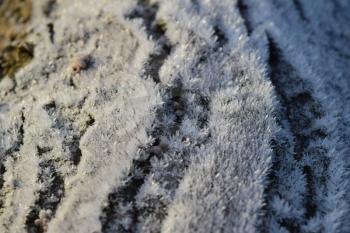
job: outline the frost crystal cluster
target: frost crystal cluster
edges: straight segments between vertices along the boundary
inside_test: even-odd
[[[149,0],[34,0],[29,39],[34,46],[33,59],[12,77],[4,77],[0,82],[0,233],[115,233],[189,233],[193,232],[252,233],[259,232],[286,233],[290,232],[321,233],[350,232],[350,188],[349,184],[350,118],[350,1],[342,0]]]

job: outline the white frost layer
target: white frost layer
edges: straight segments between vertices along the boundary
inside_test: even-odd
[[[349,119],[349,74],[350,56],[348,20],[350,7],[348,1],[313,1],[195,0],[127,0],[60,0],[54,1],[34,0],[31,41],[35,44],[35,56],[31,63],[19,71],[14,80],[7,77],[0,81],[0,201],[0,232],[39,232],[47,228],[47,232],[265,232],[347,232],[349,228],[348,183]],[[53,212],[47,219],[41,211]],[[71,68],[78,66],[81,70],[77,72]]]

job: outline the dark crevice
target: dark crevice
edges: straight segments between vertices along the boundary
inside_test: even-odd
[[[150,55],[149,59],[145,67],[145,77],[152,77],[155,82],[158,83],[160,82],[159,75],[159,71],[163,64],[165,60],[171,53],[172,47],[169,41],[165,36],[166,30],[166,22],[156,19],[156,14],[158,10],[158,4],[151,4],[149,0],[138,0],[138,7],[128,15],[126,17],[130,19],[141,18],[145,26],[146,33],[160,45],[160,50],[155,53]]]
[[[210,98],[206,96],[200,95],[202,94],[197,94],[196,99],[197,97],[197,101],[199,104],[203,109],[203,114],[199,117],[198,121],[198,125],[200,129],[206,128],[208,125],[209,121],[210,103]]]
[[[86,122],[86,124],[87,128],[93,126],[95,122],[95,120],[91,114],[89,114],[89,118]],[[85,133],[87,129],[83,132]]]
[[[288,228],[288,232],[293,233],[299,233],[301,232],[300,225],[298,225],[297,221],[294,221],[294,219],[289,219],[283,218],[285,219],[282,219],[280,223],[282,227],[286,228],[287,230]]]
[[[192,4],[192,9],[197,13],[201,12],[200,11],[201,6],[199,0],[190,0]]]
[[[114,192],[109,194],[106,206],[103,208],[101,218],[102,232],[135,232],[143,228],[143,224],[153,222],[159,229],[152,229],[152,232],[159,232],[161,223],[165,219],[167,208],[167,202],[159,195],[147,194],[141,198],[142,206],[138,206],[135,199],[138,192],[151,172],[155,176],[152,176],[153,181],[158,183],[161,187],[170,192],[175,192],[183,175],[183,171],[187,168],[189,161],[185,151],[176,151],[177,158],[169,161],[165,168],[155,171],[151,164],[152,158],[162,159],[162,155],[168,150],[168,145],[161,139],[170,135],[176,137],[178,131],[188,109],[187,101],[185,96],[188,91],[181,81],[182,78],[180,74],[174,81],[171,87],[166,88],[166,101],[158,111],[156,116],[155,125],[149,135],[156,139],[154,143],[148,147],[142,149],[142,156],[145,160],[134,160],[132,168],[129,174],[125,179],[124,184]],[[195,95],[195,100],[197,104],[203,107],[204,111],[209,111],[209,99],[197,93],[191,93]],[[206,112],[198,119],[198,127],[205,128],[208,122],[208,116]],[[170,124],[169,121],[163,122],[167,119],[174,119]],[[123,226],[122,222],[129,222],[129,224]]]
[[[6,171],[5,164],[4,166],[4,161],[1,161],[0,164],[0,214],[1,216],[3,205],[4,205],[3,201],[3,197],[2,190],[5,182],[4,177],[3,177]]]
[[[237,3],[237,7],[242,18],[245,26],[247,30],[248,35],[250,35],[253,30],[253,28],[249,20],[248,19],[248,7],[244,2],[244,0],[238,0]]]
[[[44,110],[46,110],[48,112],[50,112],[54,110],[55,108],[56,110],[56,103],[53,101],[49,103],[45,105],[44,104],[44,108],[43,106]]]
[[[309,166],[304,166],[303,168],[303,172],[305,175],[307,183],[307,193],[306,212],[305,216],[308,220],[309,219],[315,216],[317,207],[316,203],[314,203],[315,191],[314,175],[311,167]]]
[[[23,145],[24,135],[24,130],[25,118],[23,110],[21,113],[21,120],[22,124],[20,125],[18,139],[18,145],[17,147],[14,151],[14,152],[18,152],[19,151],[21,146]]]
[[[268,38],[270,55],[269,60],[271,81],[280,99],[283,108],[286,113],[287,119],[291,127],[291,130],[295,138],[296,149],[295,150],[295,159],[300,160],[309,144],[310,138],[306,129],[310,129],[314,120],[322,117],[315,114],[313,116],[307,115],[310,110],[310,106],[314,106],[317,107],[315,102],[304,82],[298,77],[296,75],[293,67],[285,61],[280,50],[269,36]]]
[[[176,137],[182,136],[177,134],[184,119],[189,110],[188,96],[192,96],[196,105],[202,107],[202,114],[198,115],[197,124],[198,128],[203,129],[207,127],[210,101],[208,97],[204,96],[199,92],[195,90],[190,90],[182,83],[183,77],[179,74],[174,80],[171,87],[167,88],[166,91],[168,97],[162,109],[158,109],[157,120],[158,124],[154,128],[153,137],[164,138],[169,136]],[[175,193],[176,190],[189,164],[189,153],[191,153],[187,148],[177,150],[171,149],[170,154],[167,154],[167,166],[162,168],[151,168],[152,174],[152,181],[157,183],[161,187],[169,193]],[[152,227],[152,232],[160,232],[161,223],[166,216],[168,203],[162,195],[148,194],[142,196],[141,202],[141,206],[138,206],[138,230],[147,228],[151,225],[160,227]],[[157,155],[164,153],[168,149],[168,145],[157,139],[156,144],[153,148],[157,151]],[[193,144],[194,148],[206,143],[210,135],[209,133],[207,137]],[[186,142],[190,138],[182,137],[181,141]],[[170,123],[167,119],[173,119],[173,122]]]
[[[294,147],[293,155],[294,159],[293,166],[299,167],[305,176],[307,187],[307,192],[304,196],[304,204],[306,211],[305,220],[309,219],[315,216],[317,210],[314,202],[316,194],[316,185],[321,185],[323,177],[316,177],[313,173],[314,167],[326,162],[322,155],[326,149],[316,143],[325,137],[326,133],[323,129],[315,127],[315,121],[323,117],[324,113],[321,110],[321,106],[314,98],[311,93],[312,89],[310,85],[300,77],[299,77],[294,68],[289,64],[276,44],[270,36],[268,36],[268,43],[270,54],[269,60],[270,74],[270,79],[275,89],[276,93],[281,105],[282,118],[287,120],[289,129],[294,139]],[[272,142],[272,147],[274,151],[273,165],[271,170],[269,188],[275,191],[265,190],[270,195],[277,195],[273,193],[278,193],[278,187],[283,181],[278,184],[278,178],[274,171],[278,171],[285,159],[280,156],[285,156],[287,147],[290,147],[288,139],[284,142],[280,137],[279,141]],[[291,232],[300,232],[300,225],[304,223],[294,219],[282,219],[278,222]],[[322,167],[324,176],[326,173],[327,165]],[[309,158],[312,161],[312,165],[306,165]]]
[[[54,116],[53,127],[60,130],[65,129],[69,133],[70,137],[66,137],[63,143],[70,156],[71,162],[76,166],[78,166],[80,162],[82,154],[80,147],[80,141],[83,136],[88,129],[90,127],[94,124],[95,120],[91,114],[89,114],[87,119],[83,128],[74,129],[72,125],[76,119],[71,119],[64,116],[62,110],[58,107],[54,101],[47,104],[43,107],[47,112],[49,116]]]
[[[214,27],[214,34],[216,38],[217,43],[217,47],[220,48],[222,48],[228,41],[228,39],[223,31],[220,27],[221,26],[217,25],[215,26]]]
[[[49,0],[44,4],[42,9],[45,16],[47,17],[51,17],[52,13],[54,10],[57,4],[57,0]]]
[[[164,115],[162,114],[159,116],[163,119],[170,115],[175,114],[175,119],[172,125],[162,125],[163,130],[159,130],[158,135],[162,135],[167,133],[165,132],[168,131],[174,136],[179,129],[179,128],[184,116],[186,107],[186,101],[183,97],[184,93],[184,87],[181,80],[181,75],[179,78],[175,80],[172,87],[168,90],[170,97],[165,106],[163,110],[164,111]]]
[[[191,2],[194,6],[198,6],[199,4],[198,0],[191,0]]]
[[[39,163],[40,170],[38,176],[38,182],[42,184],[43,188],[38,192],[38,197],[34,205],[27,216],[26,221],[26,228],[29,233],[41,233],[46,232],[49,222],[54,216],[61,199],[64,195],[64,182],[63,178],[56,170],[54,161],[50,160],[44,160]],[[38,153],[40,156],[44,153],[48,153],[51,151],[46,149],[40,148],[42,149],[38,149]]]
[[[108,202],[105,208],[104,207],[100,218],[102,226],[102,232],[137,232],[137,227],[140,219],[147,219],[151,214],[152,218],[156,216],[157,220],[161,222],[166,217],[166,205],[161,199],[161,197],[151,197],[147,195],[146,199],[142,200],[145,206],[141,207],[137,206],[136,201],[136,196],[139,190],[145,182],[145,180],[152,170],[151,160],[154,158],[162,159],[162,154],[168,150],[167,146],[160,137],[169,133],[175,135],[178,130],[184,116],[186,107],[185,102],[182,96],[184,91],[182,84],[179,79],[175,82],[173,87],[168,89],[167,92],[170,96],[161,109],[157,110],[156,121],[157,123],[149,134],[155,139],[152,145],[148,145],[141,149],[141,155],[139,160],[133,160],[133,165],[128,175],[124,180],[123,185],[108,196]],[[162,124],[162,119],[173,116],[173,124],[166,125]],[[167,180],[168,185],[174,185],[177,187],[179,179],[171,181]],[[124,221],[130,222],[126,225],[121,223]],[[168,169],[171,169],[170,164]],[[158,180],[157,182],[162,182]]]
[[[69,76],[68,81],[68,86],[70,86],[74,88],[75,89],[77,89],[78,88],[76,84],[73,76]]]
[[[150,0],[139,0],[138,3],[138,7],[137,7],[128,15],[125,17],[131,19],[140,18],[142,19],[146,29],[147,34],[152,35],[154,32],[154,24],[156,17],[156,13],[158,10],[158,4],[150,4]],[[155,36],[160,36],[156,32]]]
[[[54,35],[55,37],[54,24],[52,23],[48,23],[47,26],[49,34],[49,37],[52,44],[54,44]]]
[[[142,213],[142,216],[147,216],[153,215],[151,216],[161,222],[165,219],[166,216],[167,206],[162,199],[162,196],[158,195],[150,195],[146,197],[148,198],[147,199],[143,199],[144,206],[140,208],[139,212]]]
[[[102,231],[107,233],[111,231],[112,228],[114,232],[128,233],[129,232],[135,232],[138,213],[135,203],[135,198],[140,188],[145,181],[145,176],[149,173],[150,169],[150,162],[152,155],[148,150],[148,154],[145,160],[134,160],[130,172],[123,182],[123,185],[114,192],[110,193],[108,197],[108,205],[102,210],[102,214],[100,218],[102,225]],[[128,219],[131,224],[123,224],[117,221],[121,219]]]
[[[78,166],[80,162],[82,154],[80,147],[80,138],[78,137],[73,137],[72,142],[71,140],[68,144],[69,152],[70,152],[71,160],[75,166]]]
[[[152,77],[154,81],[154,82],[159,83],[160,81],[159,75],[159,71],[165,60],[168,56],[170,54],[171,48],[170,46],[166,45],[165,44],[162,48],[162,51],[158,54],[151,54],[148,62],[145,68],[145,76],[148,77]]]
[[[83,136],[88,129],[90,127],[94,125],[95,121],[95,119],[89,114],[88,119],[85,123],[85,128],[80,134],[80,135],[73,137],[72,141],[69,142],[68,145],[69,150],[71,155],[71,159],[74,165],[77,166],[79,165],[82,155],[82,152],[80,148],[80,141]]]
[[[279,174],[285,167],[291,166],[295,166],[295,164],[285,164],[284,160],[291,156],[288,152],[291,146],[291,143],[288,138],[286,138],[280,135],[276,135],[274,139],[271,140],[270,144],[273,152],[271,169],[268,171],[267,178],[268,182],[264,190],[265,194],[265,200],[267,204],[272,200],[272,197],[279,194],[278,190],[281,182]],[[291,218],[282,218],[279,222],[280,225],[285,228],[292,233],[296,233],[300,232],[300,224],[297,219]],[[276,215],[273,211],[271,206],[269,204],[264,206],[263,209],[264,213],[268,215]],[[263,222],[262,228],[262,232],[265,233],[271,232],[268,226],[270,219],[266,219],[267,222]],[[279,118],[277,118],[278,123],[282,128],[281,122],[279,122]],[[291,133],[288,128],[283,130]],[[293,169],[298,170],[298,167]],[[279,114],[285,115],[280,112]],[[283,117],[282,115],[277,117]]]
[[[14,78],[13,80],[12,78],[13,84],[13,85],[9,91],[10,92],[14,93],[15,95],[16,93],[16,89],[18,85],[17,81],[18,80]]]
[[[108,195],[107,205],[103,208],[101,218],[102,232],[108,232],[112,231],[121,232],[136,232],[138,223],[140,217],[147,218],[149,212],[145,209],[136,205],[136,195],[151,171],[151,161],[154,157],[160,159],[163,153],[167,150],[166,146],[159,135],[175,134],[178,129],[184,116],[185,106],[186,101],[182,98],[184,90],[180,77],[173,82],[172,87],[165,87],[164,104],[157,110],[155,124],[152,130],[148,134],[155,139],[153,145],[148,145],[141,149],[142,159],[137,160],[133,160],[133,164],[128,175],[124,180],[123,185],[113,192]],[[161,47],[160,51],[151,55],[145,67],[144,76],[151,76],[156,83],[161,83],[159,76],[159,72],[165,60],[171,52],[172,47],[165,35],[166,31],[166,24],[160,20],[155,19],[158,8],[158,4],[152,4],[148,1],[139,1],[138,7],[127,17],[131,19],[136,18],[142,18],[148,35],[154,39]],[[162,123],[165,118],[173,119],[173,123]],[[157,210],[164,210],[164,208],[158,208],[154,206]],[[163,216],[163,212],[158,215]],[[123,222],[128,222],[128,224],[123,224]],[[161,221],[162,217],[157,220]]]
[[[165,217],[166,205],[162,202],[160,197],[153,197],[146,196],[147,200],[143,200],[147,207],[138,207],[136,203],[136,196],[139,190],[145,182],[145,180],[152,170],[151,159],[156,158],[161,159],[163,153],[167,151],[167,145],[160,139],[160,135],[165,135],[170,132],[173,135],[175,135],[183,119],[186,106],[182,96],[184,90],[179,78],[174,82],[174,86],[170,88],[166,91],[170,96],[161,109],[157,110],[156,121],[157,123],[149,134],[155,141],[151,144],[141,149],[141,155],[139,160],[133,160],[133,164],[128,175],[124,180],[122,185],[113,192],[108,195],[107,205],[103,209],[100,219],[102,227],[102,232],[137,232],[137,227],[139,222],[139,218],[146,219],[149,215],[156,216],[158,221],[162,221]],[[173,124],[165,125],[161,123],[163,118],[175,115]],[[129,222],[129,224],[122,224],[123,220]]]
[[[305,14],[304,10],[303,9],[302,2],[301,4],[300,0],[293,0],[293,3],[300,17],[303,21],[309,21]]]
[[[49,152],[52,151],[52,147],[43,147],[37,146],[38,157],[39,156],[40,158],[40,156]]]

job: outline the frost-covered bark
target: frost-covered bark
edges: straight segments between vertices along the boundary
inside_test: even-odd
[[[26,40],[35,45],[33,60],[11,77],[4,77],[0,82],[0,232],[104,232],[348,232],[350,228],[348,175],[349,129],[349,77],[350,54],[349,33],[350,5],[348,1],[216,0],[74,0],[35,0],[33,4],[31,32]]]

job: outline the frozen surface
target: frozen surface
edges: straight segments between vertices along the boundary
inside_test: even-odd
[[[35,45],[34,59],[12,78],[5,77],[0,83],[0,232],[58,233],[67,232],[97,233],[128,232],[228,232],[246,233],[263,232],[350,232],[349,194],[350,92],[350,2],[345,0],[325,1],[235,0],[34,0],[31,40]]]

